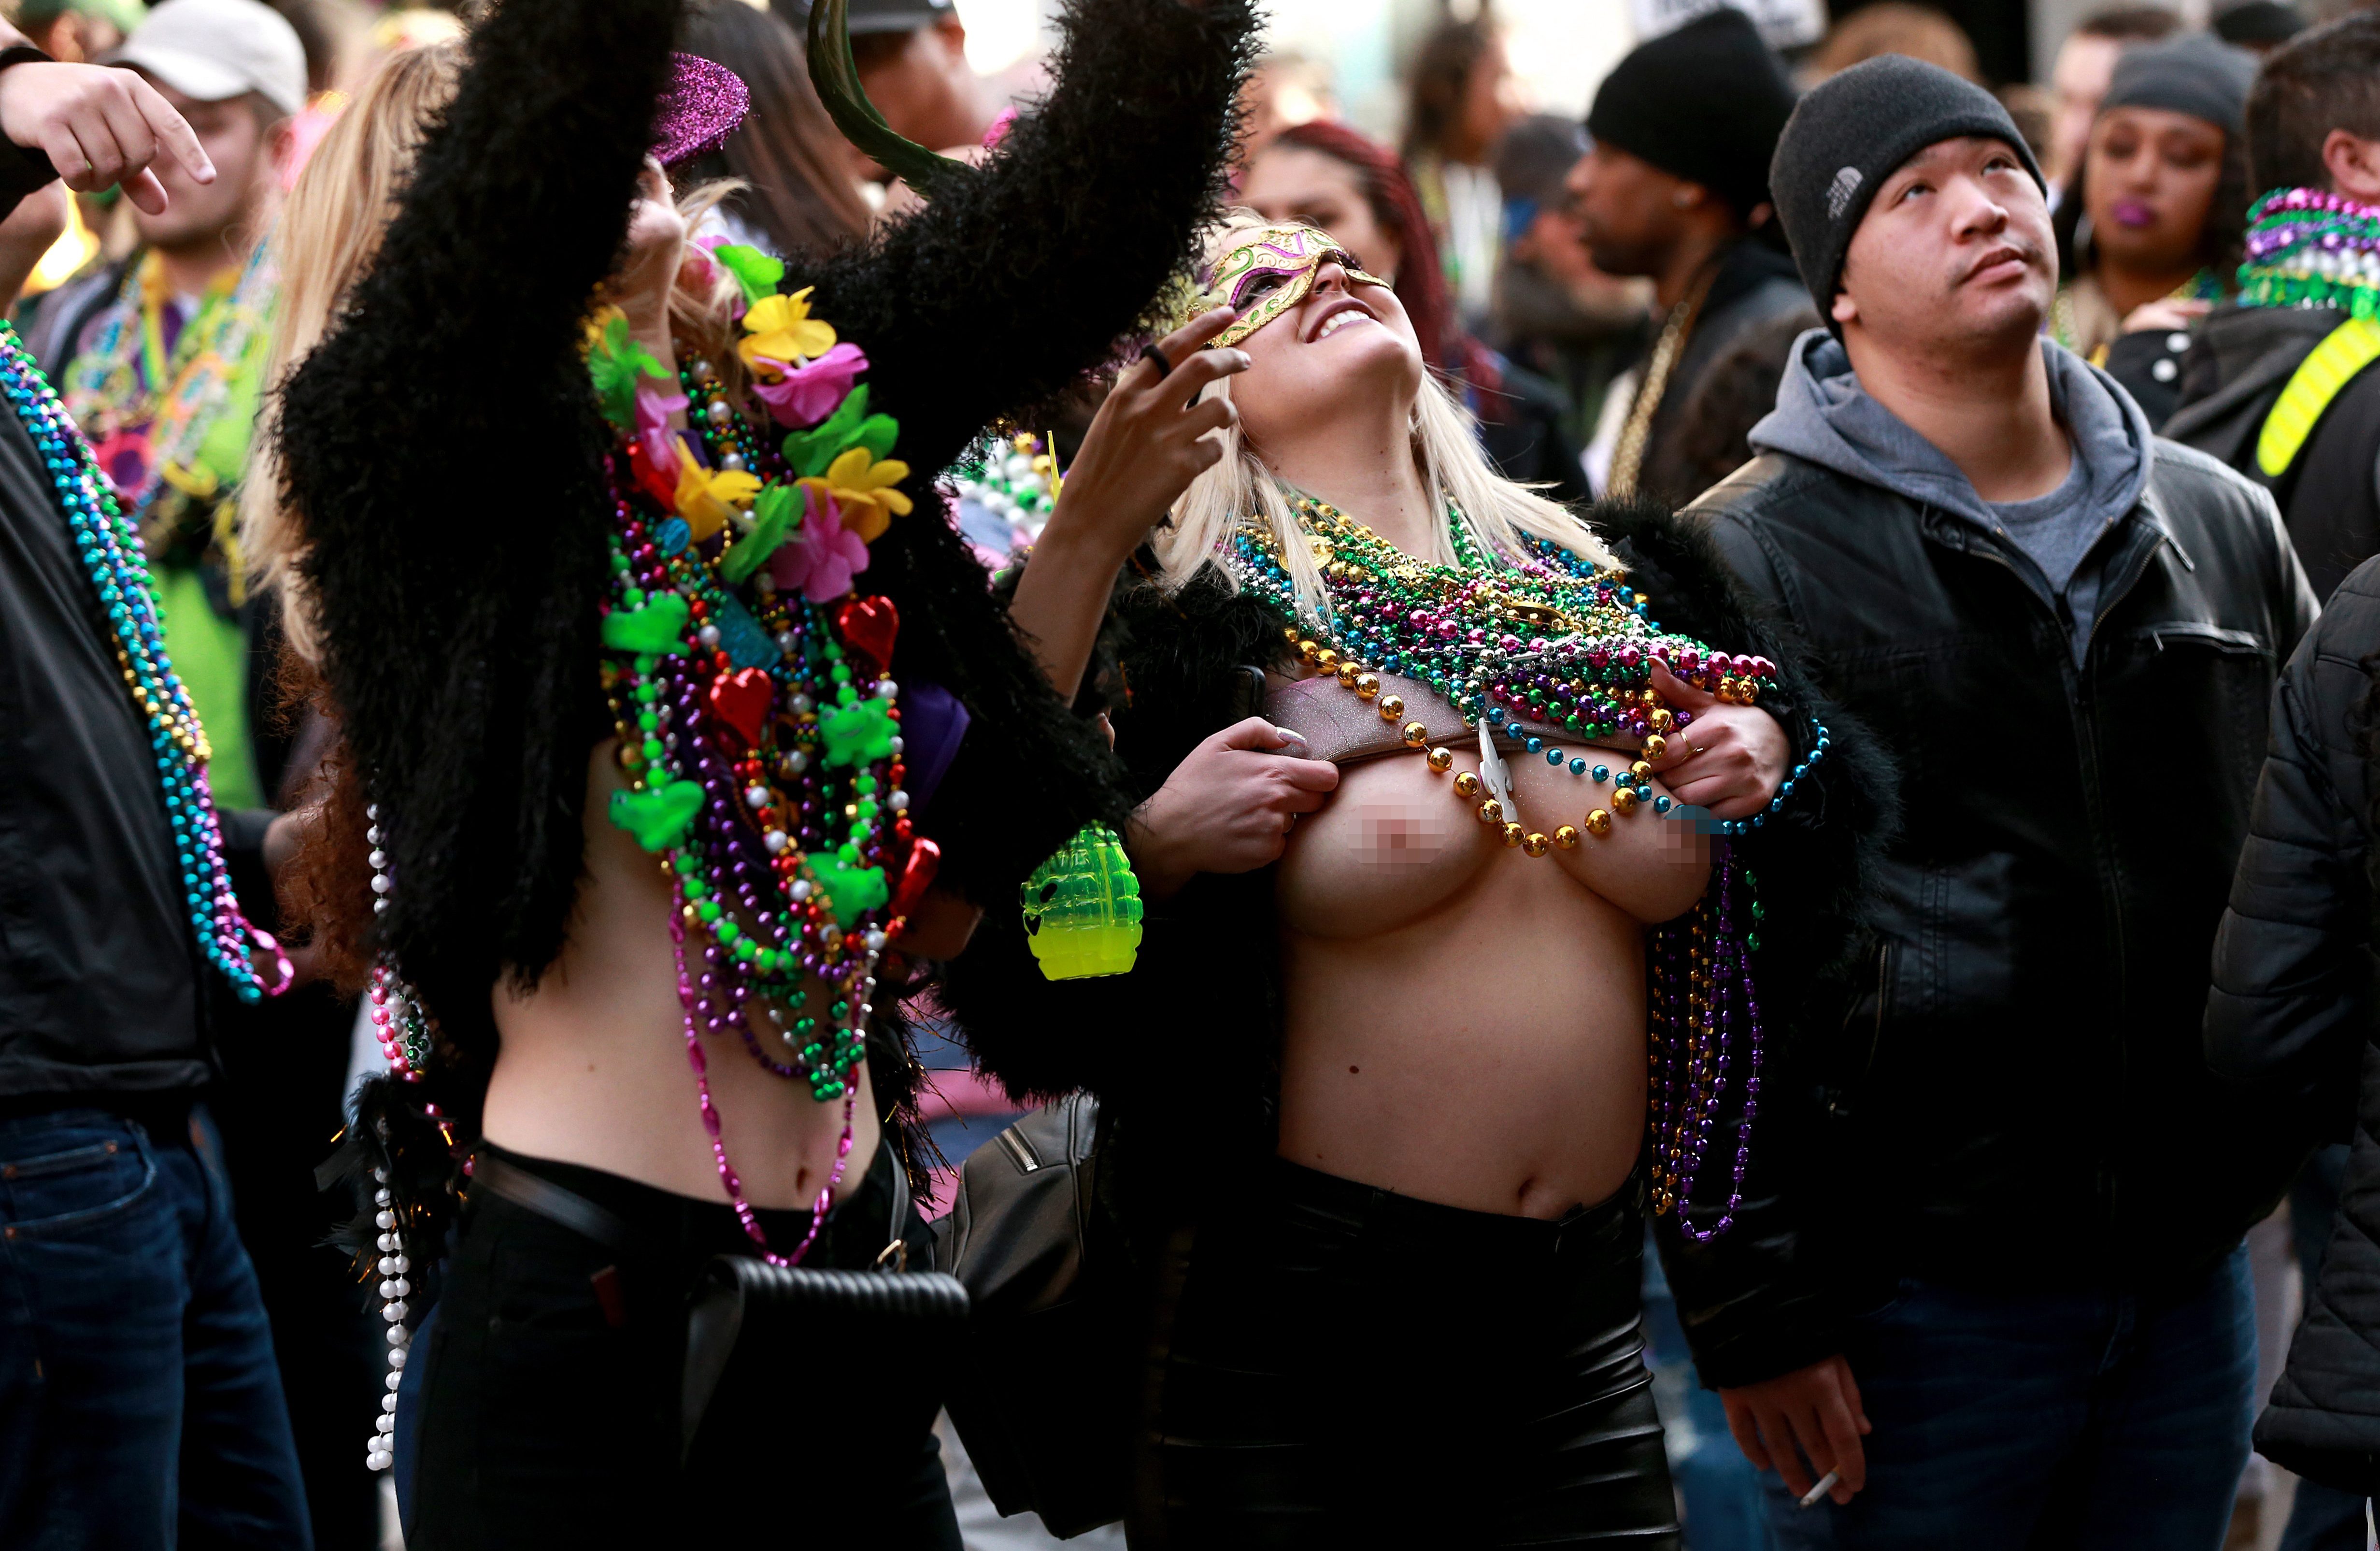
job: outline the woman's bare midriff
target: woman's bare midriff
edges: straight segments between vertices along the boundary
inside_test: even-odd
[[[1332,799],[1293,830],[1277,875],[1286,997],[1280,1154],[1304,1166],[1424,1200],[1485,1212],[1547,1218],[1609,1198],[1625,1182],[1639,1154],[1646,1107],[1645,926],[1691,909],[1707,879],[1708,849],[1686,824],[1643,811],[1616,821],[1611,836],[1534,860],[1512,849],[1415,755],[1393,754],[1346,765]],[[1508,755],[1524,821],[1546,834],[1608,802],[1610,791],[1517,752]],[[1596,757],[1619,768],[1630,756],[1609,751]],[[1454,768],[1476,768],[1475,747]]]
[[[726,1203],[689,1067],[669,928],[672,896],[659,861],[605,818],[610,793],[622,786],[609,739],[598,747],[590,764],[585,821],[587,870],[564,955],[526,996],[501,982],[494,992],[494,1016],[501,1042],[486,1100],[484,1130],[490,1141],[520,1154],[585,1165],[702,1202]],[[763,1071],[733,1032],[702,1039],[727,1153],[753,1205],[767,1208],[808,1207],[831,1176],[844,1105],[813,1101],[807,1085]],[[854,1143],[842,1193],[855,1190],[879,1142],[874,1104],[864,1069],[858,1070]],[[777,1036],[760,1022],[763,1049]]]

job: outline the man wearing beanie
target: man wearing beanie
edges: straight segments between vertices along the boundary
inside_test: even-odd
[[[1620,496],[1642,493],[1675,501],[1688,500],[1702,488],[1678,453],[1679,430],[1712,369],[1762,325],[1809,308],[1810,299],[1775,236],[1767,170],[1779,132],[1793,106],[1793,92],[1780,63],[1742,11],[1722,7],[1641,45],[1621,60],[1599,87],[1585,122],[1593,145],[1572,171],[1570,182],[1588,249],[1603,272],[1653,280],[1658,327],[1636,372],[1632,395],[1606,410],[1607,434],[1588,456],[1600,493]]]
[[[2204,319],[2181,368],[2181,404],[2166,434],[2224,460],[2273,492],[2317,595],[2324,597],[2380,545],[2380,244],[2372,239],[2380,227],[2380,13],[2366,10],[2300,35],[2268,57],[2247,97],[2249,180],[2260,213],[2240,295]]]
[[[2253,1318],[2241,1238],[2288,1184],[2289,1117],[2220,1084],[2200,1053],[2211,945],[2246,828],[2276,672],[2316,607],[2268,496],[2209,458],[2153,437],[2139,408],[2107,377],[2039,335],[2058,279],[2041,176],[2011,120],[1990,94],[1932,66],[1884,55],[1837,75],[1804,96],[1779,141],[1770,183],[1803,275],[1830,322],[1796,341],[1775,411],[1751,433],[1755,458],[1694,508],[1743,583],[1799,628],[1829,695],[1898,752],[1905,776],[1901,824],[1876,878],[1874,953],[1855,973],[1840,1038],[1780,1055],[1753,1148],[1766,1222],[1671,1257],[1670,1276],[1704,1379],[1720,1388],[1736,1438],[1770,1478],[1771,1520],[1780,1546],[2007,1551],[2049,1537],[2103,1551],[2218,1551],[2247,1450]],[[1828,1470],[1838,1480],[1813,1512],[1792,1503]]]

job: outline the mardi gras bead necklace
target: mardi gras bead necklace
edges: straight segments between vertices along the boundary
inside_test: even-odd
[[[90,350],[79,354],[66,370],[64,398],[68,409],[100,446],[102,460],[121,478],[119,452],[137,451],[140,484],[126,494],[128,509],[144,513],[168,482],[209,486],[192,493],[210,496],[217,484],[237,478],[239,469],[205,469],[198,456],[233,398],[235,380],[251,379],[261,370],[278,276],[270,258],[270,243],[258,243],[238,273],[223,276],[207,290],[168,354],[163,344],[163,311],[169,297],[160,255],[152,252],[129,272]]]
[[[1421,563],[1324,503],[1298,495],[1291,504],[1324,582],[1317,610],[1304,610],[1269,524],[1243,523],[1224,564],[1239,583],[1282,615],[1286,638],[1299,657],[1396,723],[1408,708],[1382,687],[1383,673],[1425,682],[1479,730],[1483,771],[1455,774],[1453,792],[1524,855],[1539,858],[1609,834],[1616,815],[1694,813],[1651,791],[1650,766],[1694,721],[1693,713],[1669,707],[1650,681],[1655,664],[1728,703],[1752,704],[1778,671],[1765,657],[1730,655],[1659,628],[1625,579],[1548,541],[1533,540],[1528,556],[1490,563],[1456,510],[1448,514],[1454,566]],[[1831,745],[1825,728],[1815,726],[1811,758],[1796,765],[1766,811],[1747,821],[1700,821],[1721,837],[1712,885],[1688,915],[1655,929],[1651,953],[1649,1167],[1655,1213],[1678,1213],[1682,1231],[1704,1242],[1731,1228],[1747,1171],[1765,1043],[1752,965],[1762,911],[1752,875],[1727,842],[1764,825]],[[1585,742],[1640,739],[1643,757],[1627,763],[1609,803],[1547,835],[1519,824],[1492,740],[1498,734],[1597,785],[1613,776],[1610,765],[1560,747],[1562,733]],[[1706,1228],[1685,1215],[1734,1071],[1740,1106],[1728,1204]],[[1435,775],[1452,770],[1454,750],[1430,744],[1426,725],[1412,721],[1401,732]]]
[[[2250,210],[2244,261],[2239,272],[2240,303],[2244,306],[2338,308],[2365,322],[2380,314],[2380,209],[2326,190],[2289,187],[2265,194]]]
[[[689,1061],[721,1182],[749,1238],[776,1264],[795,1264],[814,1240],[849,1156],[857,1081],[881,956],[932,874],[937,852],[912,834],[898,687],[888,673],[899,621],[889,600],[856,596],[850,580],[868,565],[866,543],[911,504],[895,487],[908,469],[888,457],[898,425],[867,409],[866,356],[808,313],[807,293],[777,294],[783,266],[752,250],[722,247],[714,253],[745,289],[741,354],[759,398],[791,433],[774,448],[726,397],[715,368],[698,359],[669,373],[631,344],[622,319],[608,320],[589,354],[599,393],[623,433],[602,671],[628,788],[612,798],[611,818],[662,860],[676,903],[671,922]],[[733,1029],[761,1068],[844,1108],[837,1162],[801,1244],[786,1256],[771,1251],[724,1150],[701,1037]],[[684,407],[708,457],[699,459],[667,426],[666,414]],[[776,1048],[766,1047],[751,1025],[757,1014],[774,1025]],[[664,398],[651,378],[684,389]]]
[[[1643,757],[1632,763],[1612,804],[1622,816],[1651,801],[1648,769],[1693,716],[1667,706],[1650,681],[1655,663],[1727,702],[1751,704],[1777,669],[1766,659],[1717,653],[1687,638],[1662,631],[1646,615],[1648,600],[1629,589],[1620,573],[1599,569],[1548,541],[1532,540],[1533,554],[1490,566],[1456,512],[1449,515],[1455,565],[1436,567],[1415,559],[1319,500],[1298,495],[1291,502],[1323,578],[1325,615],[1307,634],[1287,564],[1268,524],[1243,523],[1226,564],[1240,583],[1286,616],[1298,654],[1368,701],[1379,695],[1381,672],[1417,679],[1446,698],[1469,725],[1521,741],[1527,751],[1586,775],[1587,758],[1548,747],[1561,733],[1585,743],[1614,739],[1642,740]],[[1507,824],[1509,842],[1533,855],[1576,845],[1576,835],[1533,837]],[[1505,823],[1509,795],[1483,790],[1475,777],[1455,785],[1465,800],[1498,805],[1490,822]],[[1765,824],[1766,813],[1748,821],[1721,821],[1718,832],[1729,836]],[[1374,701],[1382,719],[1395,721],[1405,708],[1391,695]],[[1451,751],[1435,750],[1428,762],[1440,774],[1451,767]],[[1406,730],[1410,746],[1423,748],[1427,739],[1415,723]],[[1609,812],[1587,823],[1591,834],[1609,833]],[[1791,793],[1791,782],[1774,799],[1773,812]]]
[[[241,1000],[251,1003],[287,988],[293,970],[272,935],[246,921],[231,886],[206,771],[212,753],[186,690],[175,673],[165,650],[163,617],[139,539],[92,461],[91,454],[13,327],[0,321],[0,377],[17,416],[39,451],[76,551],[103,611],[113,651],[128,690],[146,721],[185,895],[186,916],[206,959],[225,976]],[[276,971],[270,982],[255,970],[251,955],[259,949],[272,957]]]
[[[1010,526],[1027,543],[1037,539],[1054,507],[1061,480],[1054,454],[1043,437],[1028,431],[987,437],[952,474],[948,483],[961,504],[962,523],[966,522],[966,505],[978,506],[994,519]]]

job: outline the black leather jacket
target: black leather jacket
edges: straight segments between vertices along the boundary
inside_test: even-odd
[[[1694,507],[1746,587],[1791,617],[1822,691],[1865,722],[1902,768],[1903,824],[1883,864],[1878,946],[1831,1046],[1804,1051],[1796,1232],[1768,1229],[1679,1285],[1681,1308],[1708,1383],[1739,1386],[1838,1350],[1842,1322],[1911,1276],[1985,1288],[2095,1281],[2139,1284],[2207,1266],[2272,1204],[2285,1181],[2265,1166],[2276,1122],[2207,1072],[2199,1042],[2211,944],[2244,835],[2277,668],[2313,620],[2316,607],[2268,496],[2204,456],[2158,441],[2144,495],[2095,551],[2104,583],[2079,667],[2064,608],[1994,539],[1957,517],[1783,454],[1759,457]]]
[[[2366,664],[2380,648],[2380,558],[2352,572],[2334,593],[2320,622],[2290,659],[2276,694],[2270,751],[2259,783],[2247,842],[2216,944],[2204,1039],[2211,1067],[2289,1107],[2301,1122],[2293,1156],[2351,1133],[2354,1149],[2322,1271],[2255,1435],[2259,1450],[2295,1472],[2366,1496],[2380,1490],[2380,1051],[2374,1048],[2374,975],[2373,896],[2368,874],[2373,827],[2370,728],[2373,679]]]

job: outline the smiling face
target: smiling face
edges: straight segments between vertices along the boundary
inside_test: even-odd
[[[2126,269],[2151,272],[2175,271],[2192,263],[2222,175],[2226,136],[2221,128],[2202,119],[2169,110],[2127,106],[2106,111],[2094,127],[2085,165],[2084,192],[2095,245],[2105,257]]]
[[[1243,432],[1258,450],[1281,446],[1301,434],[1373,412],[1395,416],[1401,425],[1423,383],[1423,357],[1409,319],[1388,284],[1354,266],[1345,251],[1311,228],[1274,226],[1236,234],[1215,263],[1210,288],[1240,316],[1215,342],[1246,351],[1252,365],[1230,382]]]
[[[1927,146],[1885,179],[1850,243],[1831,313],[1850,341],[1855,335],[1895,356],[1924,354],[1953,361],[1973,351],[2031,341],[2047,312],[2058,279],[2050,219],[2044,195],[2011,148],[1994,138],[1962,137]]]

